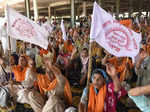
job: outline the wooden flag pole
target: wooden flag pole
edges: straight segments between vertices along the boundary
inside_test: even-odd
[[[11,42],[9,34],[9,25],[10,27],[9,22],[9,16],[8,5],[7,6],[6,4],[5,15],[7,18],[7,24],[6,26],[7,30],[7,34],[8,44],[8,48],[9,58],[11,55]],[[12,77],[10,73],[10,81],[12,81]],[[11,71],[11,66],[9,62],[10,69]]]
[[[10,36],[8,36],[8,40],[9,46],[8,50],[9,52],[9,58],[11,55],[11,43]],[[12,81],[12,75],[10,73],[10,81]],[[9,61],[10,71],[12,71],[11,68],[10,62]]]
[[[92,69],[92,61],[91,48],[91,43],[90,41],[89,48],[89,58],[88,69],[88,73],[87,82],[87,86],[89,86],[90,82],[91,75]]]
[[[92,68],[92,57],[91,53],[92,49],[92,43],[90,41],[89,48],[89,57],[88,70],[87,83],[87,91],[88,91],[87,95],[87,99],[86,112],[87,112],[88,108],[88,104],[89,96],[89,89],[91,76]]]
[[[5,11],[7,12],[5,12],[7,19],[7,26],[6,24],[7,32],[7,36],[9,47],[8,45],[9,56],[10,58],[11,54],[11,42],[9,34],[9,25],[10,27],[9,20],[9,16],[8,5],[6,5],[6,10]],[[10,93],[12,97],[13,95],[13,87],[12,74],[11,75],[12,71],[11,66],[9,61],[10,73],[11,71],[10,76],[10,80],[9,80],[11,88],[10,86],[10,89],[11,93]],[[14,101],[14,96],[13,99]]]
[[[9,61],[10,73],[10,77],[9,81],[10,85],[10,95],[12,96],[13,100],[14,101],[10,103],[13,105],[14,105],[15,100],[14,95],[13,89],[14,90],[13,86],[12,73],[12,69]],[[8,36],[9,48],[8,47],[9,55],[9,59],[11,55],[11,41],[10,36]]]

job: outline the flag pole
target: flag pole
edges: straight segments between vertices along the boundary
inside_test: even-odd
[[[8,40],[9,46],[8,50],[9,52],[9,58],[11,55],[11,41],[10,36],[8,36]],[[12,81],[12,74],[11,76],[12,71],[11,66],[9,61],[10,71],[11,71],[10,76],[10,81]],[[12,84],[12,83],[11,82],[11,84]]]
[[[87,86],[89,86],[90,82],[91,73],[92,69],[92,57],[91,53],[92,49],[91,51],[92,47],[91,43],[92,45],[92,43],[90,41],[89,48],[89,58],[88,69],[88,73],[87,82]]]
[[[10,58],[11,54],[11,42],[9,34],[9,16],[8,5],[6,5],[5,14],[7,17],[7,22],[6,29],[7,27],[7,32],[8,46],[8,54]],[[12,79],[12,77],[10,73],[10,82]],[[10,64],[9,62],[9,66],[11,66]],[[10,67],[10,68],[11,68],[12,67]]]
[[[9,16],[8,5],[6,5],[6,8],[5,12],[6,10],[5,14],[7,17],[7,26],[6,24],[7,30],[7,34],[8,44],[8,48],[9,58],[11,55],[11,40],[9,34],[9,24],[10,26],[9,21]],[[11,94],[13,97],[13,87],[12,74],[11,75],[12,71],[11,66],[9,61],[10,73],[11,71],[10,76],[9,82],[10,84]]]
[[[87,99],[86,112],[88,110],[88,106],[89,96],[89,89],[91,76],[92,68],[92,54],[91,56],[92,48],[92,43],[90,41],[89,46],[89,57],[88,70],[87,83],[87,96],[86,101]]]

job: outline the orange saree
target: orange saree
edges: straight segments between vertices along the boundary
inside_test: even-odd
[[[123,59],[120,65],[119,66],[117,57],[113,57],[108,60],[108,61],[115,66],[115,67],[117,71],[118,74],[119,72],[120,76],[120,80],[121,82],[125,80],[126,72],[125,71],[127,62],[129,65],[131,69],[133,66],[132,62],[130,62],[132,61],[126,58],[123,58]]]
[[[89,97],[88,108],[88,112],[103,112],[104,110],[104,103],[106,95],[106,85],[104,85],[99,91],[97,95],[95,92],[94,87],[92,84],[89,89]]]
[[[58,83],[57,79],[56,78],[51,82],[46,75],[38,75],[38,84],[40,91],[41,94],[44,95],[44,92],[53,90],[54,89],[55,89]],[[69,83],[67,79],[65,78],[66,81],[64,91],[65,100],[70,106],[72,103],[72,95]]]
[[[15,78],[17,82],[21,82],[25,80],[25,78],[27,67],[25,67],[22,71],[21,68],[18,64],[17,66],[12,67],[12,70],[14,74]]]

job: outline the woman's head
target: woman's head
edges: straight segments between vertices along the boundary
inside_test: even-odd
[[[139,53],[141,57],[147,57],[149,55],[146,49],[141,48]]]
[[[100,89],[106,82],[107,75],[106,74],[104,71],[105,70],[99,69],[95,69],[92,74],[92,84],[93,84],[95,88]]]
[[[19,57],[19,65],[23,67],[27,66],[28,63],[26,57],[22,55]]]
[[[52,71],[47,67],[46,70],[46,74],[49,78],[50,81],[52,81],[56,78],[55,77]]]
[[[33,68],[35,67],[35,63],[33,59],[31,58],[29,58],[28,61],[28,67]]]
[[[17,54],[11,54],[9,62],[10,62],[10,65],[18,65],[18,62],[19,58]]]
[[[81,57],[84,58],[88,57],[88,49],[87,48],[83,48],[81,52]]]

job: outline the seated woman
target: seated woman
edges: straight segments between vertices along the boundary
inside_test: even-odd
[[[35,66],[35,62],[30,58],[28,60],[28,66],[26,72],[25,78],[24,81],[21,82],[21,84],[23,87],[23,89],[20,89],[17,94],[18,98],[17,96],[17,100],[20,104],[21,103],[31,104],[30,103],[28,96],[29,92],[34,90],[34,84],[37,79],[37,75]]]
[[[65,73],[65,72],[69,63],[69,60],[70,56],[66,53],[65,52],[64,48],[61,48],[59,52],[59,54],[56,61],[57,64],[63,73],[64,75]]]
[[[36,92],[31,93],[30,95],[30,99],[32,102],[31,106],[32,106],[34,111],[37,112],[64,112],[65,106],[68,105],[68,106],[72,104],[72,96],[69,84],[67,79],[63,76],[58,68],[52,65],[48,57],[47,59],[43,59],[46,61],[44,61],[46,68],[46,74],[44,75],[42,74],[38,75],[38,84],[40,91],[41,95]],[[45,102],[46,100],[46,104]]]
[[[16,81],[22,83],[20,82],[24,81],[25,78],[28,65],[28,61],[26,56],[25,55],[21,55],[19,58],[19,62],[18,65],[15,65],[11,66],[12,70],[13,74],[14,72],[15,79]]]
[[[12,72],[13,72],[15,77],[15,81],[13,81],[13,84],[9,84],[5,86],[9,89],[9,90],[12,96],[14,96],[16,101],[19,103],[23,103],[30,104],[30,102],[28,96],[29,92],[33,90],[34,82],[36,79],[36,72],[33,60],[28,57],[24,55],[22,55],[19,57],[19,61],[18,65],[14,65],[10,66],[12,67]]]
[[[97,69],[93,71],[92,78],[92,84],[88,87],[90,88],[85,88],[83,92],[79,106],[79,112],[116,112],[116,106],[117,102],[120,98],[122,96],[126,95],[126,91],[123,89],[122,88],[119,79],[118,79],[115,67],[109,64],[106,65],[107,72],[111,78],[112,80],[112,82],[108,83],[108,78],[105,72],[101,69]]]
[[[10,80],[10,77],[12,78],[12,80],[15,80],[14,73],[12,72],[12,70],[11,70],[11,66],[15,66],[18,65],[19,58],[17,54],[14,53],[12,54],[11,55],[9,59],[9,66],[6,67],[6,71],[8,73],[8,77],[7,77],[8,80]],[[11,76],[10,76],[11,75]]]
[[[66,69],[66,74],[68,79],[70,82],[70,83],[74,82],[73,83],[72,85],[76,85],[76,83],[82,87],[85,87],[86,83],[88,69],[89,57],[88,52],[88,48],[83,48],[81,52],[78,54],[77,55],[78,51],[76,48],[75,48],[71,56],[70,63],[68,66],[67,71]],[[96,62],[94,58],[92,56],[92,72],[96,67]]]

